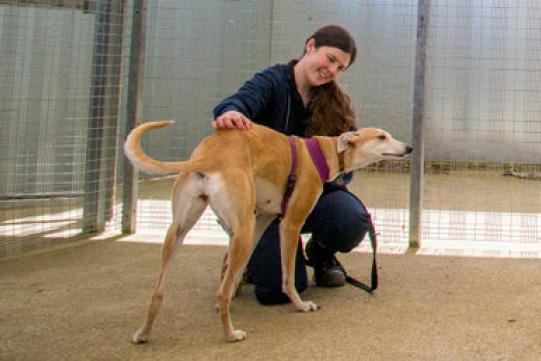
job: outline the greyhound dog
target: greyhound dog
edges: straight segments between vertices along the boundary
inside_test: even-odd
[[[158,161],[146,155],[141,146],[141,136],[148,131],[169,126],[173,121],[164,120],[144,123],[133,129],[127,138],[124,147],[125,154],[134,166],[144,172],[154,174],[178,173],[173,189],[172,202],[173,221],[168,230],[162,249],[161,269],[144,324],[134,333],[132,343],[142,343],[147,341],[155,318],[160,308],[163,298],[165,273],[174,253],[183,242],[184,238],[209,204],[230,237],[227,269],[217,293],[217,305],[227,340],[238,341],[245,339],[246,331],[234,329],[231,319],[230,308],[231,300],[252,252],[263,233],[277,215],[284,213],[280,225],[280,243],[283,280],[282,285],[283,291],[298,310],[305,312],[315,311],[318,307],[315,303],[301,299],[294,285],[295,258],[300,231],[322,192],[323,182],[304,141],[297,137],[290,138],[267,127],[255,124],[247,130],[220,130],[202,140],[193,152],[189,160],[173,162]],[[329,170],[329,182],[345,172],[349,172],[381,160],[400,159],[413,150],[410,146],[393,138],[387,131],[374,128],[364,128],[344,133],[337,137],[315,136]],[[287,209],[282,213],[282,203],[287,186],[289,174],[294,160],[296,160],[296,183],[289,197]],[[291,152],[293,144],[296,148],[296,155]]]

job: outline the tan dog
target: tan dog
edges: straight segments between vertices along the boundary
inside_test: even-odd
[[[246,332],[234,329],[230,315],[230,301],[256,244],[266,228],[280,212],[292,160],[290,145],[286,136],[267,127],[255,125],[248,130],[221,130],[202,140],[193,152],[190,160],[177,162],[163,162],[155,160],[146,155],[140,145],[140,137],[149,130],[168,126],[172,121],[145,122],[133,130],[129,135],[124,146],[125,154],[135,167],[147,173],[159,174],[180,173],[174,185],[172,198],[173,220],[163,244],[161,269],[144,324],[133,336],[132,343],[142,343],[148,340],[152,325],[162,303],[164,288],[164,278],[167,267],[175,251],[209,204],[230,236],[228,266],[217,294],[217,303],[226,336],[229,341],[244,340]],[[314,311],[318,308],[315,303],[301,299],[294,285],[295,257],[300,230],[321,194],[323,185],[318,172],[303,141],[295,137],[297,152],[297,181],[280,225],[280,242],[283,280],[282,288],[296,308],[304,312]],[[343,157],[344,171],[349,172],[380,160],[400,158],[411,152],[412,148],[396,140],[385,131],[373,128],[364,128],[357,131],[345,133],[338,137],[316,137],[328,166],[331,181],[340,174],[339,155]]]

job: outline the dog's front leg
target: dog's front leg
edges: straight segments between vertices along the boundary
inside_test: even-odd
[[[289,224],[284,217],[280,225],[280,242],[281,250],[282,272],[282,289],[284,293],[286,293],[296,308],[304,312],[317,311],[318,307],[313,301],[303,301],[295,288],[295,259],[298,246],[300,231],[300,227]]]

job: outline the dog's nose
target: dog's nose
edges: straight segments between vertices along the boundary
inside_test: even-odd
[[[412,152],[413,149],[414,148],[408,145],[407,147],[406,145],[406,150],[405,154],[408,154]]]

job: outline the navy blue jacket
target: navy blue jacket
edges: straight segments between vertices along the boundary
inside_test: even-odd
[[[275,65],[255,74],[252,78],[245,82],[237,92],[221,101],[213,110],[215,118],[229,110],[235,110],[243,114],[249,119],[259,124],[267,126],[286,135],[296,135],[304,138],[307,121],[310,114],[304,105],[301,97],[297,90],[294,77],[293,67],[298,60],[293,60],[287,64],[281,64]],[[346,180],[351,181],[351,174],[347,174]]]
[[[249,80],[234,94],[226,98],[217,105],[213,112],[215,118],[227,111],[232,110],[238,111],[254,122],[261,124],[288,135],[304,136],[306,125],[309,115],[296,88],[293,69],[296,59],[289,63],[275,65],[257,73]]]

